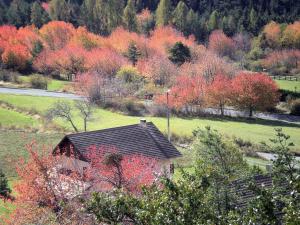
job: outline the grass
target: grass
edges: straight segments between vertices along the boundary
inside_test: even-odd
[[[2,108],[0,106],[0,122],[1,126],[8,127],[17,127],[15,128],[31,127],[33,128],[38,126],[39,124],[37,120],[30,116],[19,112],[14,111],[10,109]]]
[[[63,136],[63,134],[56,134],[38,133],[22,132],[10,130],[0,130],[0,150],[1,148],[0,155],[0,166],[7,176],[11,178],[16,176],[15,169],[14,169],[16,164],[20,158],[26,158],[28,155],[26,150],[25,145],[31,143],[34,139],[38,143],[40,147],[44,146],[48,146],[47,150],[48,149],[52,149],[59,141]]]
[[[70,83],[71,82],[66,81],[51,79],[48,84],[47,89],[47,90],[52,91],[61,91],[64,87],[66,85]],[[20,80],[24,83],[29,83],[30,81],[30,77],[28,76],[19,76]]]
[[[291,136],[291,139],[296,146],[294,149],[300,152],[300,125],[289,124],[280,122],[261,120],[236,119],[226,118],[181,118],[173,117],[171,120],[171,131],[176,134],[182,136],[192,136],[192,131],[199,127],[203,129],[207,126],[209,126],[220,131],[220,132],[230,136],[234,136],[257,143],[264,141],[268,141],[269,139],[274,137],[275,133],[274,128],[282,128],[285,133]],[[120,126],[134,124],[139,122],[140,117],[129,116],[97,108],[94,113],[94,119],[88,125],[89,130],[103,129]],[[47,109],[55,102],[59,99],[54,98],[44,97],[23,96],[0,94],[0,101],[4,101],[17,107],[22,107],[28,109],[36,109],[40,114],[44,114]],[[166,133],[167,129],[167,123],[165,118],[155,117],[146,117],[147,121],[152,121],[162,132]],[[82,122],[78,115],[75,114],[75,122],[82,130]],[[58,120],[57,123],[70,129],[72,127],[64,121]]]
[[[295,91],[300,92],[300,81],[296,81],[280,80],[276,80],[276,83],[279,85],[280,89],[292,91]]]
[[[1,219],[4,217],[5,218],[7,218],[11,212],[15,209],[15,206],[10,202],[9,201],[5,202],[4,201],[0,199],[0,225],[2,221],[3,222]],[[13,180],[9,180],[8,183],[8,184],[12,190],[13,183],[15,182],[14,178]],[[13,192],[12,194],[14,194]]]

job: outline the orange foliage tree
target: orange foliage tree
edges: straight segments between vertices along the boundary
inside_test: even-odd
[[[50,49],[51,50],[58,50],[63,48],[70,40],[73,36],[75,32],[75,29],[72,24],[61,21],[52,21],[47,24],[43,25],[41,29],[40,30],[41,37],[42,37],[46,47]]]
[[[296,21],[292,24],[289,24],[283,32],[282,41],[282,45],[286,47],[291,47],[299,49],[300,47],[300,21]]]
[[[208,104],[209,106],[218,107],[219,107],[222,117],[224,114],[224,108],[226,104],[230,103],[232,91],[231,83],[231,79],[226,76],[222,74],[218,74],[214,79],[207,89],[207,96],[206,94]]]
[[[265,74],[261,73],[241,72],[232,80],[232,92],[233,94],[232,99],[232,103],[238,108],[243,110],[245,109],[249,110],[249,116],[252,116],[254,110],[264,110],[269,109],[275,106],[278,102],[279,98],[278,91],[278,87],[274,80]]]
[[[280,26],[279,24],[273,21],[272,21],[266,25],[263,30],[263,34],[265,35],[267,42],[269,46],[275,48],[273,47],[278,47],[280,42],[281,35],[281,31]]]
[[[21,70],[25,69],[31,58],[31,55],[27,48],[23,45],[19,44],[14,44],[16,45],[8,45],[4,51],[1,57],[2,57],[2,61],[7,67],[12,68],[17,70]]]

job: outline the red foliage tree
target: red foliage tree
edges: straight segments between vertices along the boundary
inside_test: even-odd
[[[210,106],[219,107],[220,111],[221,111],[221,115],[224,115],[224,106],[230,102],[232,90],[231,83],[231,79],[226,76],[222,74],[218,74],[214,79],[212,83],[208,86],[207,93],[207,101]]]
[[[233,40],[225,35],[223,31],[221,30],[214,30],[209,37],[209,49],[221,56],[227,56],[232,57],[234,54],[236,47],[235,49],[235,44]]]
[[[70,41],[71,45],[73,45],[81,47],[87,50],[90,50],[97,47],[101,46],[102,42],[104,42],[103,38],[101,38],[101,36],[96,35],[87,31],[88,30],[84,27],[80,27],[75,31],[74,35]]]
[[[176,82],[172,88],[171,88],[169,94],[169,105],[172,107],[176,109],[182,109],[184,106],[187,111],[188,111],[189,106],[197,105],[199,106],[203,106],[206,87],[206,83],[202,76],[193,76],[195,77],[185,75],[181,75],[176,78]],[[166,100],[166,95],[162,95],[160,96],[155,98],[155,101],[159,104],[165,105],[167,101]]]
[[[4,51],[1,57],[2,57],[2,61],[7,67],[12,68],[18,70],[22,70],[26,68],[27,64],[31,58],[31,55],[27,48],[24,45],[18,44],[14,45],[8,45]]]
[[[89,146],[87,157],[90,161],[91,166],[87,170],[86,175],[88,180],[92,180],[94,184],[94,189],[104,191],[112,190],[113,188],[122,189],[130,192],[137,193],[141,191],[141,187],[152,184],[161,171],[161,168],[159,167],[156,159],[139,155],[134,154],[128,155],[121,155],[115,147],[111,146]]]
[[[233,90],[232,103],[240,109],[248,109],[250,118],[253,114],[253,110],[264,110],[269,109],[273,107],[277,104],[279,99],[278,92],[278,87],[274,80],[273,80],[268,76],[261,73],[242,72],[233,79],[232,84],[232,92]]]
[[[14,37],[16,35],[17,31],[17,30],[14,26],[4,25],[5,26],[0,26],[0,55],[1,55],[9,44],[10,39]]]
[[[296,21],[292,24],[289,24],[283,32],[282,39],[282,45],[286,47],[300,48],[300,21]]]

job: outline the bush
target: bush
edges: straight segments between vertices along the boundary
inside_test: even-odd
[[[19,73],[7,70],[0,70],[0,80],[6,82],[21,83],[21,79],[20,81],[19,76],[20,74]]]
[[[135,102],[134,100],[130,99],[124,99],[126,100],[118,101],[108,101],[101,105],[105,108],[107,108],[122,112],[128,114],[126,115],[135,116],[142,116],[148,112],[143,103]]]
[[[47,89],[48,81],[49,80],[41,75],[36,74],[31,76],[30,77],[30,83],[32,88],[43,89]]]
[[[292,101],[291,106],[291,111],[290,113],[291,115],[300,116],[300,99],[295,99],[297,100]]]
[[[118,78],[126,83],[138,82],[141,81],[142,77],[141,76],[135,67],[129,66],[124,66],[120,68],[120,69],[117,73],[117,78]]]

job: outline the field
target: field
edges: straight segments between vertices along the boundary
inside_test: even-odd
[[[300,81],[296,81],[280,80],[276,80],[276,83],[279,85],[280,89],[292,91],[295,91],[300,92]]]
[[[299,131],[300,125],[289,124],[280,122],[260,120],[237,119],[225,118],[183,118],[171,117],[171,132],[180,136],[192,136],[192,131],[198,128],[205,128],[206,126],[210,126],[229,136],[235,136],[247,140],[258,143],[262,141],[267,141],[275,135],[274,129],[281,127],[285,133],[289,134],[296,147],[294,149],[299,151],[300,141],[300,133]],[[94,112],[93,120],[88,125],[89,130],[103,129],[113,127],[138,123],[140,118],[140,117],[129,116],[97,108]],[[41,115],[45,114],[45,111],[58,99],[45,97],[20,96],[14,95],[6,95],[2,94],[0,97],[0,101],[8,103],[17,108],[19,107],[28,110],[36,110]],[[167,129],[166,125],[167,125],[165,118],[155,117],[146,117],[147,121],[152,121],[162,132],[166,133]],[[70,125],[61,120],[57,120],[56,123],[70,130],[71,130]],[[82,123],[78,115],[75,114],[75,122],[79,128],[82,128]]]
[[[66,85],[70,83],[71,82],[66,81],[51,79],[48,84],[47,89],[47,90],[52,91],[61,91],[64,87]],[[20,81],[21,79],[22,83],[28,86],[29,86],[30,79],[29,76],[20,76]]]

